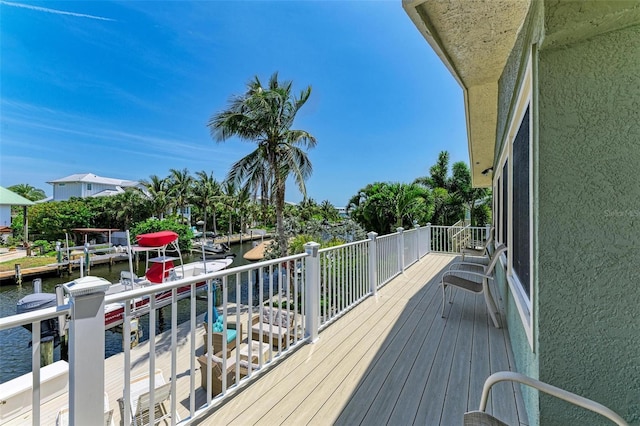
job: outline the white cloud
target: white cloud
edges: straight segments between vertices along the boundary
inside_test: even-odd
[[[70,12],[36,6],[19,3],[11,2],[0,0],[0,4],[37,11],[60,15],[63,15],[76,17],[93,19],[107,21],[115,21],[114,19],[103,17],[85,14]]]

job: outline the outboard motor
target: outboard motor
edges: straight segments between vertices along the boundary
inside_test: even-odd
[[[18,314],[30,312],[45,308],[57,306],[56,295],[49,293],[34,293],[21,298],[16,305],[16,313]],[[41,321],[41,339],[48,337],[58,337],[58,322],[57,318],[50,319]],[[27,324],[23,326],[31,332],[31,324]]]

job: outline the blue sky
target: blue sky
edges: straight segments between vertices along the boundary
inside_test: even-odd
[[[257,74],[265,83],[275,70],[283,80],[293,80],[295,92],[312,85],[310,101],[299,111],[294,127],[307,130],[317,138],[317,146],[308,153],[315,170],[307,183],[308,196],[319,202],[326,199],[341,207],[366,184],[378,181],[410,182],[426,174],[441,150],[449,150],[452,162],[468,160],[462,91],[403,10],[400,1],[278,1],[122,2],[82,1],[12,2],[0,0],[0,185],[5,187],[24,182],[51,194],[49,181],[72,174],[92,172],[100,176],[134,180],[148,179],[150,175],[168,176],[170,168],[212,172],[218,181],[224,179],[231,164],[251,151],[255,145],[235,139],[216,144],[211,138],[206,124],[211,115],[224,109],[232,95],[243,93],[246,83]],[[298,202],[302,197],[293,184],[287,186],[287,200]]]

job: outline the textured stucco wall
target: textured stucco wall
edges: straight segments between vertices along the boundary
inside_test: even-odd
[[[538,83],[539,103],[539,228],[538,243],[539,365],[540,379],[595,400],[608,406],[634,425],[640,422],[640,178],[640,27],[634,26],[554,49],[540,50]],[[540,424],[601,424],[599,420],[552,398],[540,397]]]
[[[500,299],[500,306],[503,311],[503,323],[506,318],[512,348],[516,362],[517,371],[530,377],[536,378],[539,376],[537,355],[532,352],[514,300],[508,288],[506,276],[506,272],[504,268],[496,268],[495,279]],[[539,417],[538,394],[529,387],[521,386],[522,395],[524,400],[530,425],[535,425],[539,424]]]
[[[515,42],[499,81],[498,104],[498,117],[496,131],[496,150],[495,154],[497,160],[504,147],[506,134],[510,125],[511,113],[517,100],[518,90],[521,84],[528,54],[531,45],[539,42],[544,27],[543,20],[543,4],[539,1],[533,1],[531,5],[529,12]]]
[[[531,44],[538,42],[543,26],[543,10],[541,2],[533,2],[506,64],[502,75],[499,81],[497,135],[497,139],[495,156],[498,161],[506,143],[505,137],[517,99],[518,91],[524,77],[524,72]],[[539,378],[538,355],[532,349],[522,323],[518,309],[509,289],[504,269],[500,269],[496,273],[497,286],[504,301],[505,316],[507,324],[512,348],[516,362],[517,371],[534,378]],[[539,416],[538,393],[528,387],[522,386],[521,388],[530,424],[534,425],[539,424]],[[534,346],[537,347],[537,327],[534,327]],[[537,283],[535,279],[533,283],[535,294]],[[537,312],[537,302],[532,308]]]

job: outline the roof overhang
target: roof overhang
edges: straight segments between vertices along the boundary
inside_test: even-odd
[[[492,185],[492,176],[488,173],[482,173],[493,166],[496,136],[498,97],[498,82],[530,6],[530,0],[403,0],[403,7],[419,30],[462,87],[464,93],[470,162],[473,186],[478,187],[486,187]]]

